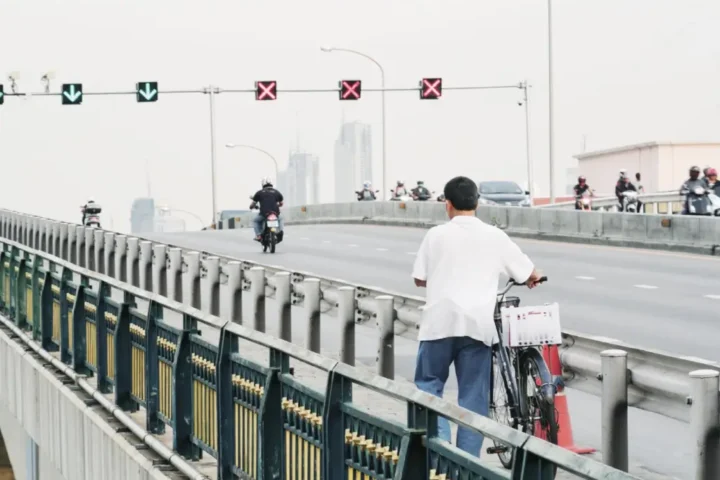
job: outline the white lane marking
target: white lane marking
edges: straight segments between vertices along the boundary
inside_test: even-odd
[[[720,295],[716,295],[711,294],[703,296],[706,298],[717,300],[720,300]]]
[[[358,245],[354,244],[349,244],[346,246],[351,247],[358,247]]]
[[[577,276],[574,278],[581,280],[595,280],[595,277],[587,276]]]
[[[416,252],[406,252],[407,255],[415,255],[418,253]]]
[[[323,240],[322,243],[327,244],[332,243],[328,240]]]
[[[376,248],[377,251],[388,251],[388,249],[386,248]]]
[[[639,284],[641,285],[634,285],[634,287],[644,289],[656,289],[659,287],[650,285],[645,285]]]

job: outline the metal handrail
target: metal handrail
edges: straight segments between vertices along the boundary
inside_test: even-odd
[[[0,305],[15,329],[28,332],[20,338],[46,357],[49,346],[59,347],[61,362],[77,369],[95,369],[99,384],[111,383],[115,389],[115,403],[122,409],[145,408],[149,433],[162,433],[165,423],[173,428],[174,445],[185,445],[178,453],[187,458],[197,457],[197,448],[218,459],[218,478],[257,473],[257,478],[285,477],[285,431],[302,439],[309,431],[322,446],[324,478],[346,478],[346,467],[373,469],[371,465],[360,465],[354,452],[348,458],[347,435],[367,435],[351,449],[364,449],[364,438],[382,442],[392,432],[401,432],[397,442],[387,446],[392,454],[383,461],[400,471],[393,477],[409,480],[428,477],[425,458],[445,469],[459,469],[462,474],[493,474],[493,478],[548,479],[555,477],[550,464],[586,479],[632,479],[636,477],[575,454],[468,411],[442,399],[317,354],[277,338],[111,278],[11,240],[0,240]],[[474,429],[515,449],[517,459],[512,473],[500,471],[461,454],[454,447],[435,443],[435,433],[424,428],[441,414],[455,423]],[[243,385],[263,399],[257,403],[257,421],[252,426],[264,448],[255,457],[263,472],[254,472],[236,461],[236,434],[240,420],[234,413],[244,390],[232,386]],[[408,404],[408,425],[393,427],[375,415],[352,410],[351,384],[360,385]],[[291,357],[330,374],[320,405],[294,377],[288,365]],[[254,365],[236,349],[240,338],[270,349],[271,369]],[[158,372],[163,350],[174,352],[171,368],[172,383]],[[176,401],[188,394],[194,399],[207,398],[206,406],[199,409]],[[113,375],[107,367],[108,345],[101,341],[107,335],[113,335]],[[196,334],[200,327],[215,331],[220,340],[214,345]],[[180,330],[165,322],[172,312],[183,317],[183,326]],[[323,427],[314,429],[283,427],[283,422],[302,422]],[[148,447],[169,456],[153,437],[143,435]],[[354,422],[365,425],[354,433],[345,428]],[[61,369],[81,386],[85,379]],[[253,312],[256,325],[265,308]],[[188,471],[193,478],[205,478],[198,472]],[[265,293],[254,288],[256,301]],[[142,302],[148,306],[145,314],[138,309]],[[169,404],[174,405],[170,413],[162,409]],[[30,339],[39,338],[41,349]],[[95,332],[96,338],[89,337],[88,331]],[[208,426],[197,431],[194,425]],[[295,389],[291,394],[281,388]],[[186,467],[182,460],[176,465]]]
[[[681,202],[685,199],[676,191],[670,192],[662,192],[642,194],[637,195],[638,200],[644,204],[669,203],[676,203]],[[618,201],[616,197],[612,196],[596,197],[592,199],[592,207],[606,209],[617,207]],[[548,209],[558,208],[567,209],[575,207],[575,201],[570,201],[566,202],[559,202],[554,204],[550,204],[537,206],[534,208],[550,208]]]

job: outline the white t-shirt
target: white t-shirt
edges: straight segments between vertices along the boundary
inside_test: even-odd
[[[427,233],[417,254],[412,277],[421,280],[427,280],[426,303],[419,332],[419,340],[424,341],[453,337],[468,336],[489,345],[497,343],[497,334],[493,319],[499,276],[504,273],[519,282],[527,281],[534,268],[533,263],[508,236],[504,231],[486,224],[474,216],[457,216],[448,223],[431,228]]]

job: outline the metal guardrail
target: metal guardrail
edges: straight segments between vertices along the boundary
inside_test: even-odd
[[[217,459],[218,479],[253,478],[314,478],[339,479],[358,474],[371,479],[439,480],[444,478],[553,479],[555,466],[586,479],[626,479],[637,478],[470,412],[434,396],[316,354],[292,344],[122,282],[12,241],[4,240],[0,244],[0,309],[12,321],[5,324],[37,351],[57,363],[47,352],[59,351],[62,370],[88,391],[85,375],[96,376],[97,386],[92,396],[107,401],[103,394],[113,392],[114,404],[124,411],[145,410],[147,431],[157,435],[172,427],[174,451],[187,460],[196,460],[205,454]],[[500,470],[439,440],[431,426],[440,415],[513,447],[517,456],[511,471]],[[352,402],[353,385],[359,385],[407,404],[407,422],[401,423],[379,418]],[[289,366],[292,358],[329,374],[325,391],[317,391],[297,380]],[[265,347],[271,352],[269,366],[259,365],[244,357],[237,347],[240,338]],[[198,328],[214,330],[219,339],[215,344],[201,337]],[[150,435],[142,438],[154,450],[168,449]],[[255,326],[264,321],[265,307],[253,309]],[[290,306],[289,288],[278,302]],[[194,471],[185,472],[193,479],[208,478]],[[172,326],[171,317],[182,318],[182,327]],[[174,463],[189,468],[178,457]],[[263,293],[256,290],[258,306]]]
[[[345,364],[354,365],[354,326],[374,321],[378,328],[378,373],[389,379],[394,377],[394,335],[416,340],[424,301],[422,297],[405,296],[375,287],[352,284],[335,279],[318,277],[306,272],[288,272],[281,267],[259,264],[229,257],[220,257],[122,235],[72,226],[81,236],[63,238],[53,234],[58,228],[40,228],[37,235],[29,235],[21,229],[0,232],[31,241],[42,250],[47,249],[91,269],[128,281],[136,286],[217,314],[219,308],[211,293],[221,286],[234,291],[250,291],[255,330],[265,331],[264,318],[257,313],[263,308],[265,295],[279,299],[289,298],[292,305],[303,306],[309,327],[307,348],[315,352],[320,352],[320,330],[319,313],[335,315],[344,334],[339,343],[340,357]],[[598,395],[603,394],[605,387],[601,355],[603,351],[622,349],[627,355],[627,374],[625,404],[691,423],[693,431],[717,426],[717,418],[712,421],[712,413],[693,417],[692,400],[697,379],[690,372],[703,371],[720,372],[719,363],[635,347],[619,342],[569,331],[564,331],[561,352],[564,378],[575,388]],[[290,340],[290,320],[285,316],[280,325],[280,338]],[[230,306],[229,319],[239,320],[239,308]],[[612,437],[616,431],[609,420],[603,433]],[[602,397],[604,405],[617,399]],[[96,242],[86,243],[81,241],[95,238]]]
[[[684,198],[676,191],[672,192],[663,192],[643,194],[638,195],[638,199],[642,204],[643,213],[652,214],[673,214],[681,211]],[[612,196],[604,196],[592,198],[592,206],[594,210],[617,211],[618,201],[616,197]],[[575,201],[561,202],[534,207],[536,208],[557,209],[575,209]]]

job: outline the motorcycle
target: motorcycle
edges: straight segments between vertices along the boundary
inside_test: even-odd
[[[96,204],[92,206],[81,206],[81,212],[85,214],[84,226],[90,228],[94,228],[101,229],[100,214],[102,210],[101,205]]]
[[[622,208],[624,212],[631,213],[637,213],[638,207],[638,193],[635,191],[629,190],[622,193]]]
[[[697,186],[692,189],[680,192],[686,196],[685,203],[685,210],[684,214],[691,215],[700,215],[707,216],[717,214],[714,207],[714,199],[711,199],[710,196],[717,197],[713,192],[702,186]]]
[[[591,202],[591,198],[589,192],[586,192],[581,195],[576,196],[576,201],[578,204],[580,208],[580,210],[587,211],[591,211],[592,209]]]
[[[365,195],[365,190],[360,190],[362,191],[355,191],[357,198],[358,201],[373,201],[377,198],[376,197],[372,195]],[[376,194],[379,193],[379,190],[375,190],[376,191],[372,192]]]
[[[265,215],[260,242],[263,248],[264,253],[270,250],[270,253],[276,253],[276,245],[282,241],[283,236],[283,232],[279,230],[279,223],[278,214],[274,212],[271,212]],[[255,205],[254,208],[259,210],[259,206]]]
[[[413,191],[411,194],[414,201],[430,201],[435,193],[435,191],[430,191],[423,196],[422,197],[417,194]]]
[[[712,206],[711,208],[713,213],[715,217],[720,217],[720,196],[717,195],[713,193],[709,193],[708,196]]]
[[[390,191],[392,194],[392,198],[391,196],[390,201],[394,201],[407,202],[413,201],[413,197],[408,193],[398,196],[395,195],[395,190],[391,189]]]

